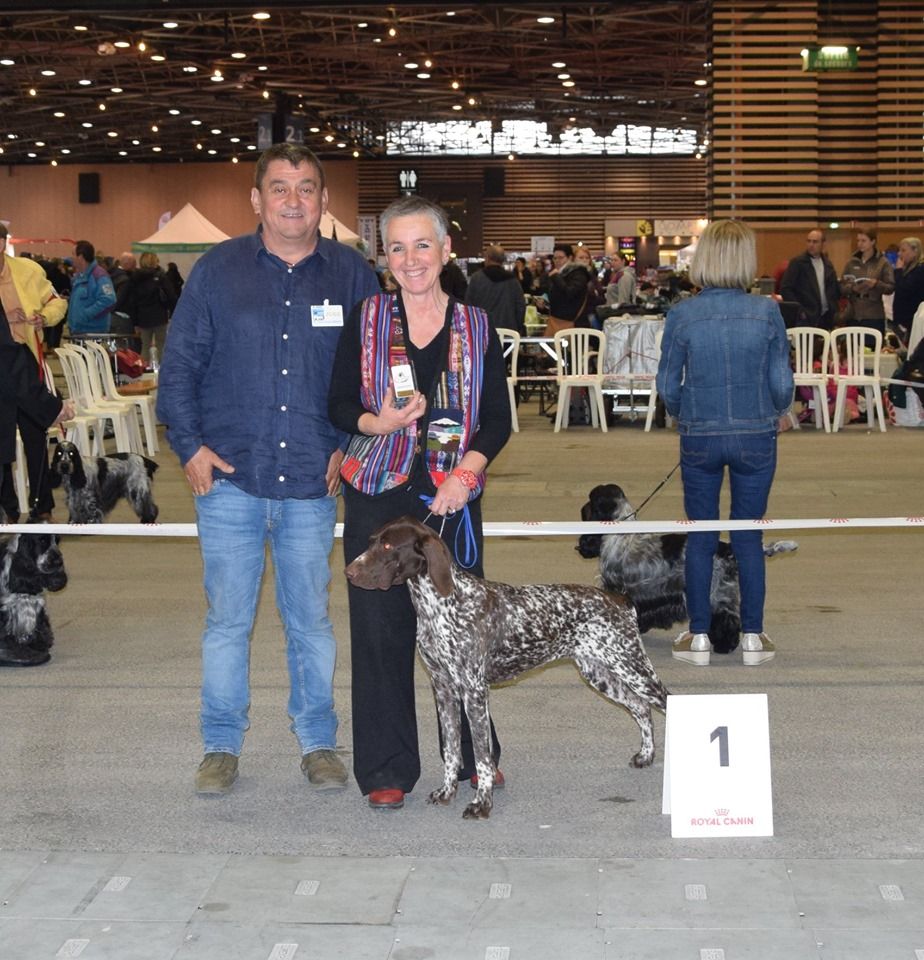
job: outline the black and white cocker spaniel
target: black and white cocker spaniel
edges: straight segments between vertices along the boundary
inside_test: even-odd
[[[585,534],[580,537],[576,549],[585,558],[599,557],[599,570],[603,588],[628,597],[636,607],[641,634],[653,629],[666,629],[688,620],[685,596],[685,554],[687,537],[683,534],[615,533],[605,535]],[[740,628],[740,601],[737,563],[730,543],[720,540],[714,559],[710,598],[712,617],[708,633],[715,653],[730,653],[738,647]],[[634,510],[621,487],[614,483],[594,486],[581,510],[582,521],[628,520],[634,517]],[[764,544],[764,554],[770,556],[798,549],[795,541],[781,541]]]
[[[51,487],[64,489],[69,512],[69,523],[88,524],[102,523],[105,516],[110,513],[121,498],[125,498],[142,523],[155,523],[159,512],[152,495],[152,478],[158,466],[155,462],[135,453],[117,453],[109,456],[83,458],[78,448],[71,442],[63,441],[58,443],[51,465]]]
[[[0,549],[0,667],[35,666],[48,662],[54,639],[46,608],[45,591],[59,591],[67,585],[67,578],[57,536],[35,532],[3,537]]]

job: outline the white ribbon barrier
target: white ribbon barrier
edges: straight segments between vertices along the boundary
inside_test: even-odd
[[[483,522],[484,536],[525,537],[550,536],[576,536],[591,534],[687,533],[691,532],[752,530],[773,531],[804,529],[829,529],[917,527],[924,530],[924,516],[902,517],[764,519],[760,520],[654,521],[617,521],[567,522],[545,521],[511,522]],[[134,524],[122,523],[100,524],[71,524],[55,523],[0,525],[0,534],[56,534],[98,536],[197,538],[197,526],[192,523]],[[337,523],[334,536],[341,539],[344,525]]]

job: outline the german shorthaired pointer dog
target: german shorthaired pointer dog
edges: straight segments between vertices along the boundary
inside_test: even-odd
[[[152,492],[152,479],[158,464],[136,453],[118,453],[104,457],[89,457],[84,459],[75,444],[62,440],[57,446],[50,468],[51,487],[63,487],[68,507],[70,523],[94,524],[103,522],[104,517],[113,510],[118,501],[124,497],[142,523],[155,523],[159,509],[154,502]]]
[[[576,549],[585,558],[599,557],[600,578],[604,589],[629,598],[637,612],[640,632],[644,634],[652,629],[667,629],[688,619],[685,596],[685,562],[686,534],[636,534],[619,532],[606,535],[581,535]],[[710,598],[712,618],[708,634],[716,653],[730,653],[738,646],[740,629],[740,601],[737,563],[730,544],[720,540],[714,560]],[[615,521],[633,518],[635,511],[621,487],[615,484],[596,485],[590,492],[588,502],[580,509],[583,521]],[[794,541],[776,541],[764,545],[764,554],[769,556],[798,549]]]
[[[495,771],[490,752],[488,686],[515,678],[526,670],[563,658],[571,658],[590,685],[613,701],[626,707],[641,729],[641,747],[630,763],[638,768],[652,764],[654,757],[651,706],[665,710],[667,693],[643,648],[634,611],[627,599],[582,585],[535,585],[518,587],[478,579],[453,565],[448,548],[432,529],[408,516],[387,523],[370,538],[370,546],[345,569],[351,583],[365,589],[386,589],[406,581],[418,620],[417,645],[431,676],[444,737],[444,782],[429,798],[430,803],[446,804],[454,798],[461,761],[459,701],[464,707],[472,732],[478,778],[476,795],[462,815],[466,818],[487,818],[492,808]]]

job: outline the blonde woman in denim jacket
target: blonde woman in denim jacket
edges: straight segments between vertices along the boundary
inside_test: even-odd
[[[759,519],[764,516],[776,465],[777,421],[790,408],[794,389],[785,325],[774,300],[746,293],[756,273],[755,234],[743,222],[727,220],[710,223],[700,239],[691,266],[690,279],[702,289],[701,293],[674,306],[667,316],[656,386],[668,412],[677,419],[681,438],[681,461],[685,512],[690,520],[718,520],[720,492],[727,466],[731,490],[731,519]],[[712,646],[708,635],[713,558],[718,544],[719,532],[689,533],[686,550],[685,571],[689,628],[674,641],[673,657],[694,665],[709,665]],[[760,530],[731,532],[731,543],[738,563],[743,659],[746,665],[765,663],[774,657],[776,649],[764,631],[765,567]]]

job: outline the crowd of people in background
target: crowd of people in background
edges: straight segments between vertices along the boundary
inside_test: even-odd
[[[72,256],[48,258],[25,251],[14,259],[38,264],[63,306],[63,318],[70,334],[113,334],[129,338],[139,350],[147,365],[151,363],[153,345],[155,358],[163,355],[168,323],[179,298],[184,282],[176,263],[169,262],[165,270],[155,252],[142,253],[138,259],[131,252],[123,252],[119,257],[107,256],[97,251],[91,241],[81,240],[76,243]],[[63,321],[45,325],[43,341],[46,347],[53,349],[60,343],[65,327]]]

